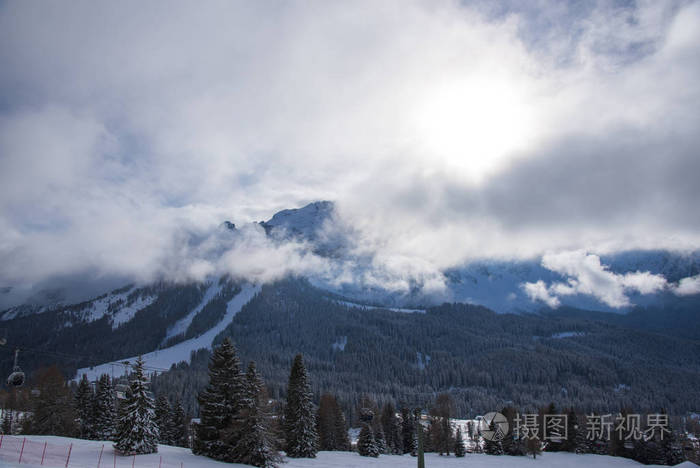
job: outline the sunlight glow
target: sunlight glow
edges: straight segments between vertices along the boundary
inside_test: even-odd
[[[417,134],[416,139],[420,149],[428,156],[444,162],[462,172],[474,181],[479,181],[491,172],[499,168],[515,151],[525,149],[531,142],[537,130],[535,106],[530,103],[525,92],[519,90],[517,86],[504,80],[492,80],[480,78],[461,82],[448,82],[429,90],[417,107],[415,118]]]

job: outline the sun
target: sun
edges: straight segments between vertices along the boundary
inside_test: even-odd
[[[477,182],[499,168],[518,151],[527,148],[535,137],[537,130],[537,111],[522,86],[503,78],[473,77],[467,80],[445,82],[428,89],[418,101],[415,114],[415,140],[419,149],[429,158],[443,161]]]

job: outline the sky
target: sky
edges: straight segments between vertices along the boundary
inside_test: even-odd
[[[371,255],[377,281],[389,284],[398,277],[441,283],[441,270],[480,258],[569,258],[583,265],[587,256],[635,248],[699,249],[700,245],[700,121],[700,2],[694,1],[468,1],[264,2],[96,1],[45,2],[4,0],[0,8],[0,286],[32,285],[57,276],[198,279],[223,270],[265,281],[292,272],[329,271],[334,269],[299,243],[273,244],[248,222],[269,219],[276,211],[318,200],[335,200],[338,224],[353,230],[357,255]],[[234,247],[221,240],[217,228],[225,219],[246,226],[245,243]]]

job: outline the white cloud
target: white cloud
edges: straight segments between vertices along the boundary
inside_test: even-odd
[[[241,224],[316,199],[337,199],[342,220],[357,235],[351,253],[372,260],[364,281],[402,292],[419,285],[436,294],[444,290],[443,270],[478,257],[532,257],[548,250],[700,247],[695,207],[700,96],[699,68],[700,6],[653,2],[620,9],[597,5],[579,18],[563,4],[546,4],[533,14],[516,10],[495,19],[483,14],[483,5],[413,2],[294,3],[279,5],[222,2],[209,8],[187,2],[72,2],[68,5],[9,2],[0,4],[0,285],[36,282],[55,275],[85,271],[132,276],[144,280],[166,276],[181,279],[222,271],[264,279],[313,270],[339,284],[355,280],[352,265],[329,265],[299,244],[271,244],[251,230],[236,247],[210,233],[226,218]],[[659,279],[641,274],[612,278],[585,257],[568,283],[555,284],[549,295],[593,294],[601,283],[606,302],[625,305],[627,290],[651,291],[659,287]],[[192,236],[209,240],[193,247]],[[548,29],[536,21],[546,15]]]
[[[680,296],[700,294],[700,275],[692,277],[684,278],[680,280],[678,286],[674,288],[674,293]]]
[[[548,305],[551,308],[557,308],[561,303],[559,299],[551,294],[544,281],[540,280],[534,283],[524,283],[522,286],[529,298],[534,301],[541,301]]]
[[[558,296],[566,296],[579,294],[592,296],[611,307],[616,308],[626,307],[631,305],[627,292],[636,291],[642,294],[651,294],[664,290],[667,286],[667,281],[663,276],[639,271],[633,273],[617,274],[609,271],[607,267],[601,264],[599,255],[589,254],[582,250],[556,253],[549,253],[543,256],[542,264],[545,268],[560,274],[566,278],[566,282],[554,282],[547,286],[542,280],[535,283],[525,283],[523,287],[525,291],[532,300],[540,300],[546,303],[551,307],[556,307],[560,304]]]

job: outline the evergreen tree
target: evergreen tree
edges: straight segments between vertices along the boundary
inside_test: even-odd
[[[94,398],[92,387],[85,374],[83,374],[76,391],[75,400],[75,408],[76,420],[79,432],[78,437],[84,439],[90,439],[94,438],[93,400]]]
[[[396,415],[396,411],[392,403],[389,402],[384,405],[380,419],[383,432],[385,437],[387,449],[387,453],[396,454],[401,454],[403,453],[401,429]]]
[[[489,455],[503,455],[504,452],[501,441],[494,438],[494,440],[485,439],[484,448],[484,452]],[[492,434],[496,434],[496,426],[493,420],[492,420],[489,426],[489,430]]]
[[[675,432],[669,423],[667,427],[668,432],[664,432],[661,442],[661,446],[666,460],[666,465],[674,466],[683,462],[686,458],[682,447]]]
[[[227,446],[232,447],[227,459],[237,463],[241,463],[265,468],[274,467],[281,459],[274,446],[274,441],[269,428],[269,416],[266,411],[267,403],[262,382],[257,373],[254,362],[250,362],[245,379],[245,392],[241,401],[241,407],[238,415],[232,422],[232,427],[222,433]]]
[[[189,445],[188,439],[189,431],[188,419],[180,400],[177,400],[173,406],[172,431],[172,439],[173,445],[181,447],[188,447]]]
[[[361,456],[372,457],[378,457],[380,453],[375,440],[370,424],[364,423],[359,434],[358,439],[357,446],[358,452]]]
[[[95,438],[99,440],[112,440],[115,431],[116,415],[116,405],[114,389],[110,377],[106,374],[102,374],[98,382],[94,405],[94,409],[95,417],[94,422]]]
[[[319,450],[326,451],[336,450],[335,431],[335,417],[334,408],[335,398],[329,394],[323,394],[320,399],[316,419],[316,426],[319,439]]]
[[[388,451],[386,440],[383,429],[379,426],[378,430],[374,433],[375,443],[379,454],[386,454]]]
[[[130,383],[130,389],[125,400],[120,408],[119,420],[117,425],[115,449],[125,455],[156,453],[158,449],[159,430],[155,420],[155,404],[147,389],[148,382],[143,370],[144,362],[140,355],[136,362]]]
[[[335,396],[328,394],[323,394],[320,399],[316,420],[317,432],[319,436],[319,449],[324,451],[341,450],[349,450],[349,442],[344,416]]]
[[[351,445],[348,433],[346,420],[341,407],[336,400],[333,408],[334,414],[334,437],[336,446],[335,450],[339,450],[346,451],[350,450]]]
[[[287,396],[287,403],[285,411],[285,428],[286,450],[287,456],[294,458],[315,458],[318,445],[318,435],[316,431],[316,427],[312,401],[312,394],[306,370],[303,363],[302,355],[298,354],[295,358],[290,374]]]
[[[465,456],[466,450],[462,434],[460,426],[459,428],[458,426],[455,437],[454,452],[456,457],[460,458]]]
[[[415,421],[411,412],[405,405],[401,412],[402,416],[401,425],[402,449],[402,454],[411,453],[415,450],[414,435]]]
[[[37,385],[39,392],[32,402],[32,412],[31,419],[22,422],[22,431],[26,433],[44,435],[59,435],[73,437],[77,432],[73,403],[74,399],[72,394],[65,381],[63,376],[55,365],[37,372]]]
[[[196,437],[193,442],[193,453],[225,461],[226,454],[230,452],[230,447],[224,445],[220,432],[227,429],[230,433],[232,422],[237,415],[241,405],[240,401],[245,391],[244,379],[240,371],[240,362],[235,348],[227,337],[221,345],[214,350],[209,363],[209,384],[198,396],[200,408],[200,423],[195,426]]]
[[[2,434],[8,435],[12,435],[13,410],[5,408],[3,411],[2,428],[1,426]]]
[[[162,395],[156,399],[155,412],[155,420],[159,430],[159,443],[166,445],[173,445],[172,434],[172,408],[166,396]]]

